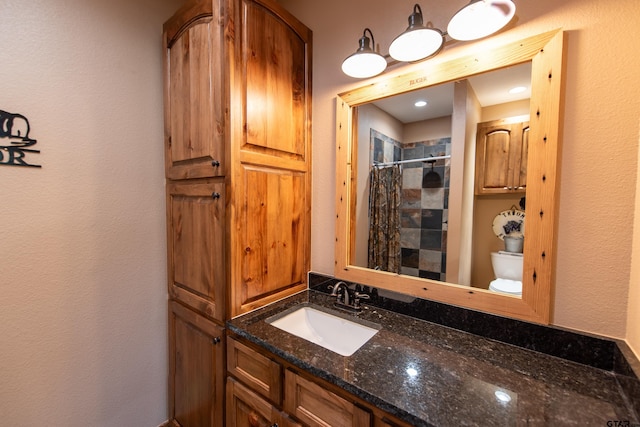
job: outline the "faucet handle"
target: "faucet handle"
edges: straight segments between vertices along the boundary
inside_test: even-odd
[[[367,300],[371,298],[370,295],[369,295],[365,293],[355,292],[354,296],[358,299],[363,299]]]
[[[353,303],[353,308],[360,310],[360,300],[365,299],[363,300],[367,300],[370,299],[370,295],[369,295],[365,293],[361,293],[356,291],[354,294]]]

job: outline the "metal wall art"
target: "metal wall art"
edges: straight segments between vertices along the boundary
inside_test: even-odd
[[[35,167],[42,167],[39,165],[29,164],[26,159],[27,153],[39,153],[40,151],[28,147],[34,146],[38,141],[29,137],[30,126],[27,118],[20,114],[15,114],[0,110],[0,165]]]

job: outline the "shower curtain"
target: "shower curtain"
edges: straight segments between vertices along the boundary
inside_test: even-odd
[[[401,168],[398,164],[388,167],[372,167],[370,174],[369,219],[368,267],[385,271],[400,273],[401,256],[400,249],[400,206],[401,184]]]

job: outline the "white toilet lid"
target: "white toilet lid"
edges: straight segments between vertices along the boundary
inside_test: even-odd
[[[498,251],[498,254],[500,254],[512,256],[519,257],[523,257],[523,253],[519,253],[504,251]]]
[[[489,289],[493,291],[506,293],[514,295],[522,295],[522,282],[513,280],[505,279],[494,279],[490,284]]]

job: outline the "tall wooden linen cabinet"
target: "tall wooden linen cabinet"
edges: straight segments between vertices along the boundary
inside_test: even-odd
[[[222,426],[224,422],[225,340],[224,321],[304,289],[310,261],[311,115],[311,31],[273,0],[187,0],[186,4],[163,26],[164,68],[165,150],[169,307],[169,415],[172,426]]]

